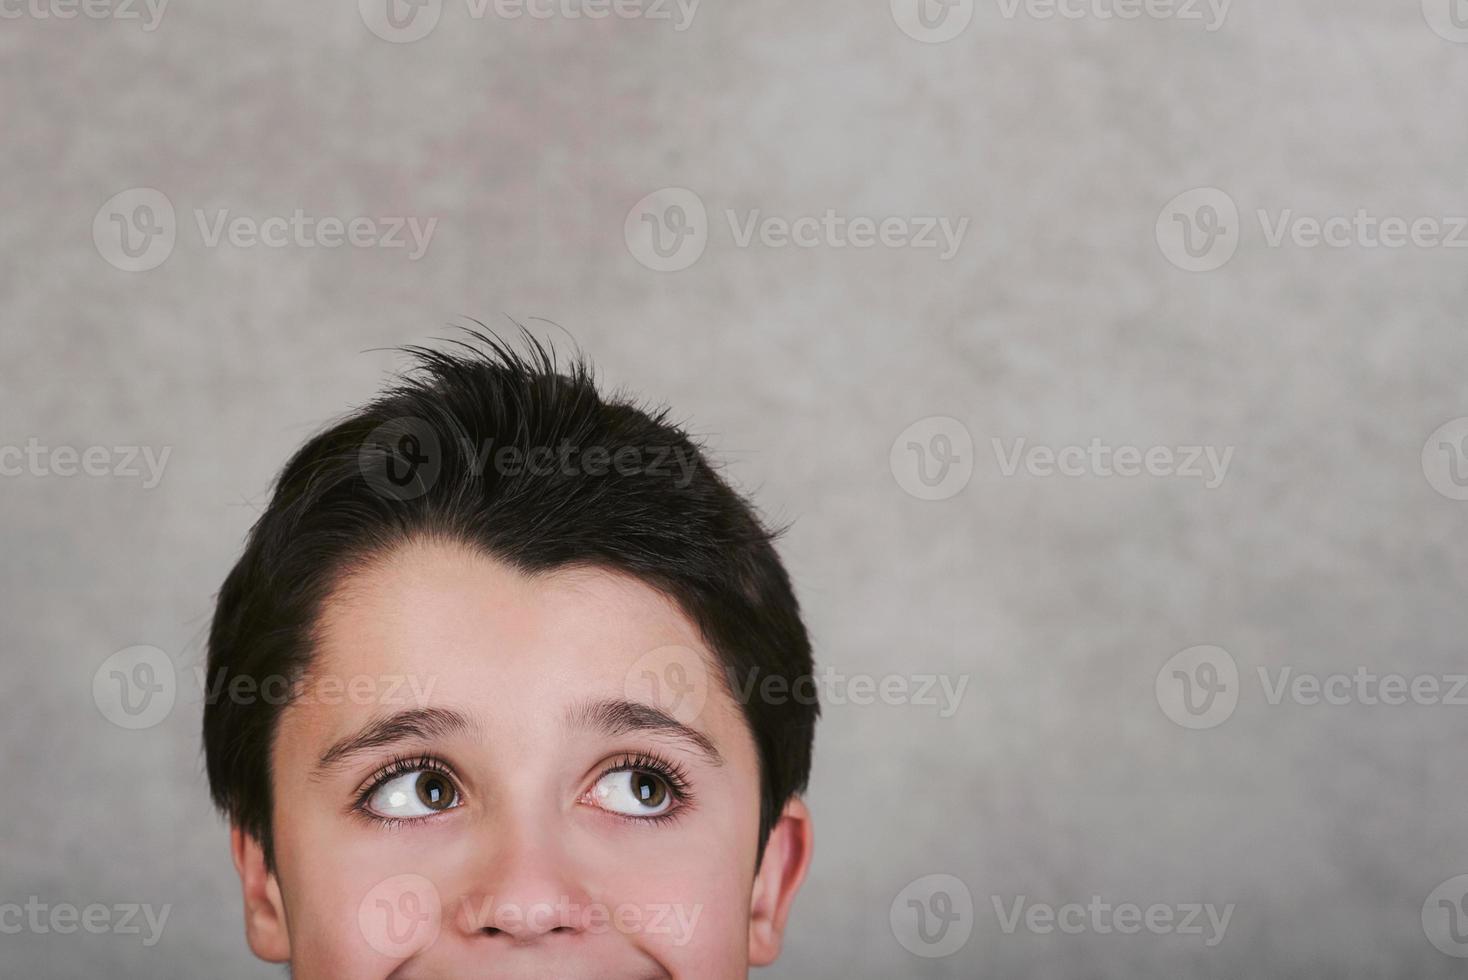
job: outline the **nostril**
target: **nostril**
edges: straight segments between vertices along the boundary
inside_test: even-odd
[[[480,933],[487,936],[507,936],[514,938],[510,933],[503,929],[491,926],[480,927]],[[571,933],[577,931],[571,926],[563,925],[554,927],[548,931],[549,934],[566,933]]]

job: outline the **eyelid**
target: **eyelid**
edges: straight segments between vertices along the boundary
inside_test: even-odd
[[[613,813],[612,815],[636,821],[653,821],[665,819],[675,815],[693,804],[695,798],[686,772],[682,767],[667,759],[645,752],[626,752],[615,755],[597,767],[597,773],[582,795],[583,799],[590,797],[596,785],[607,776],[617,772],[636,771],[649,772],[663,779],[674,799],[674,806],[665,813],[652,816],[636,817]],[[596,807],[608,813],[603,807]]]
[[[668,777],[671,782],[686,785],[688,777],[685,769],[671,760],[649,752],[641,751],[619,753],[611,757],[600,767],[601,775],[617,771],[644,770]]]
[[[447,762],[435,756],[424,754],[416,756],[397,756],[377,769],[360,784],[354,794],[350,809],[363,813],[378,819],[383,819],[366,808],[366,804],[380,787],[391,780],[406,774],[425,771],[437,773],[452,781],[457,793],[463,796],[463,782]],[[408,819],[428,819],[427,818],[390,818],[395,820]]]

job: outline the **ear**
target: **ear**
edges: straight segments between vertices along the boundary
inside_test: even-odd
[[[288,961],[290,957],[289,940],[282,898],[276,876],[267,868],[263,849],[257,840],[236,826],[231,827],[231,847],[234,864],[241,881],[244,902],[246,937],[252,952],[263,960],[279,963]]]
[[[767,966],[774,962],[780,954],[786,922],[795,895],[806,875],[813,852],[813,828],[809,810],[800,798],[794,797],[787,804],[769,836],[753,886],[749,932],[749,961],[752,966]]]

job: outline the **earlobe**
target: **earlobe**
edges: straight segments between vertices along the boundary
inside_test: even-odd
[[[753,887],[749,932],[749,961],[752,966],[768,966],[779,957],[786,923],[795,895],[804,879],[811,859],[813,847],[813,829],[809,810],[800,798],[791,798],[769,836]]]
[[[280,890],[275,874],[267,868],[263,849],[257,840],[237,827],[231,827],[231,849],[235,867],[240,877],[244,902],[246,935],[249,946],[256,956],[268,962],[287,962],[290,957],[289,938]]]

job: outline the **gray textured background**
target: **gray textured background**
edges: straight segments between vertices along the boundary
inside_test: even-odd
[[[1436,217],[1468,214],[1468,47],[1438,36],[1417,0],[1237,0],[1219,31],[1177,19],[1039,19],[980,0],[965,31],[938,45],[900,31],[885,0],[705,0],[687,31],[644,19],[471,19],[462,0],[448,0],[436,29],[413,44],[379,40],[352,2],[173,3],[152,32],[129,20],[21,16],[1,21],[0,445],[172,447],[163,481],[28,473],[0,478],[0,601],[9,696],[0,716],[0,902],[173,904],[157,946],[130,935],[0,934],[0,975],[257,978],[278,975],[248,954],[224,828],[207,803],[190,676],[217,589],[277,467],[310,431],[371,392],[401,360],[372,349],[445,335],[460,316],[553,319],[594,357],[607,381],[666,400],[721,449],[733,475],[774,519],[795,521],[784,543],[822,661],[847,673],[967,676],[969,687],[953,718],[917,704],[827,707],[811,795],[819,847],[776,978],[1449,976],[1464,966],[1428,941],[1422,907],[1438,884],[1468,870],[1462,750],[1468,706],[1268,704],[1256,669],[1444,676],[1464,669],[1465,504],[1435,491],[1420,458],[1430,432],[1468,412],[1465,252],[1442,248],[1269,248],[1253,212]],[[1236,448],[1221,487],[1182,478],[1004,477],[989,440]],[[737,247],[722,214],[968,216],[962,250]],[[1005,934],[993,909],[1022,895],[1035,902],[1236,903],[1223,943],[1183,935]],[[286,215],[438,217],[430,249],[206,247],[193,214]],[[134,732],[109,724],[92,700],[92,676],[111,653],[137,643],[166,650],[181,670],[177,705],[161,724]],[[1153,682],[1169,656],[1200,643],[1226,647],[1242,673],[1237,711],[1217,728],[1187,731],[1165,715]],[[1158,248],[1157,216],[1180,191],[1223,189],[1244,214],[1239,252],[1215,272],[1183,272]],[[652,272],[624,240],[624,220],[639,198],[666,186],[695,190],[710,214],[708,248],[689,269]],[[130,188],[156,188],[176,208],[177,245],[151,272],[115,268],[91,237],[103,202]],[[931,873],[957,876],[972,895],[971,936],[953,956],[925,959],[905,950],[888,915],[901,889]],[[946,500],[918,500],[888,451],[910,423],[937,415],[960,419],[973,438],[971,481]]]

